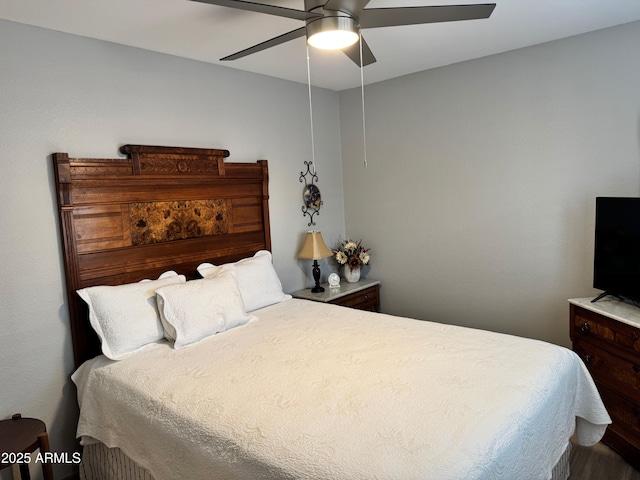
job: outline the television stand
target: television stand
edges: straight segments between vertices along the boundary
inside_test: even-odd
[[[588,298],[570,299],[570,334],[574,351],[581,357],[592,376],[613,422],[607,429],[603,439],[604,443],[620,454],[637,469],[640,469],[640,308],[621,302],[612,297],[595,304]]]
[[[621,301],[624,301],[624,298],[616,294],[605,291],[592,300],[591,299],[591,303],[595,303],[607,296],[612,296],[616,298]]]

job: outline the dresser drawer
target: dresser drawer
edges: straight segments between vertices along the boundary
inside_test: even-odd
[[[357,292],[338,298],[330,302],[330,303],[343,306],[360,309],[360,310],[379,311],[380,304],[379,293],[379,286],[376,285]]]
[[[616,352],[629,355],[634,359],[640,363],[640,334],[638,329],[626,324],[605,317],[578,306],[571,305],[572,313],[571,338],[574,340],[581,339],[599,344],[604,348],[613,347]]]
[[[636,404],[617,392],[598,382],[596,382],[599,391],[601,395],[602,399],[613,422],[610,428],[627,435],[623,435],[633,439],[634,443],[640,444],[640,407]]]
[[[573,349],[583,360],[595,381],[600,383],[621,393],[640,404],[640,363],[631,362],[621,358],[588,342],[577,339],[573,345]]]

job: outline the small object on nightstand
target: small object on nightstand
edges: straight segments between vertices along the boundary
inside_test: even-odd
[[[39,449],[42,454],[49,452],[49,442],[45,424],[40,420],[32,418],[23,418],[19,413],[13,415],[11,419],[0,421],[0,452],[4,455],[0,462],[0,470],[10,466],[13,463],[19,463],[20,474],[21,478],[26,480],[30,479],[29,468],[29,464],[36,459],[31,455],[35,450]],[[51,462],[42,462],[43,478],[46,480],[54,480]],[[4,461],[8,459],[10,463]]]
[[[313,266],[313,276],[315,281],[315,285],[310,292],[317,293],[324,292],[324,288],[320,286],[320,269],[317,260],[332,256],[332,251],[327,247],[322,237],[321,232],[317,231],[308,231],[305,242],[298,256],[301,259],[310,259],[314,261]]]
[[[330,287],[333,288],[339,288],[340,286],[340,276],[336,273],[331,273],[328,278],[328,282]]]

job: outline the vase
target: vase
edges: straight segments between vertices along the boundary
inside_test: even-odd
[[[344,277],[346,281],[350,283],[354,283],[359,281],[361,272],[360,273],[360,268],[352,269],[351,267],[347,266],[346,266],[344,270]]]

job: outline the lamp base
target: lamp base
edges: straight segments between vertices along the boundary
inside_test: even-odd
[[[321,287],[319,282],[320,278],[320,270],[319,265],[317,260],[314,260],[313,269],[312,271],[315,282],[315,285],[311,290],[312,293],[320,293],[325,291],[326,290],[322,287]]]

